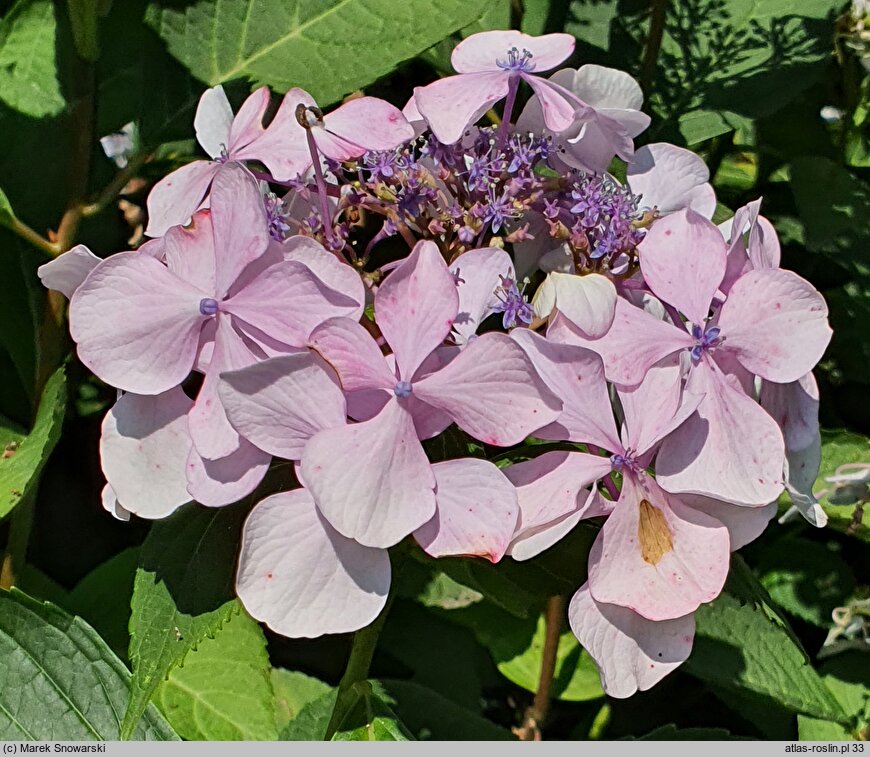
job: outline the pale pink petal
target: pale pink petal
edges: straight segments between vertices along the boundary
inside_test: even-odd
[[[218,85],[203,92],[196,111],[194,121],[194,128],[198,142],[209,156],[213,159],[219,158],[227,149],[230,142],[230,130],[233,119],[232,109],[222,86]]]
[[[240,439],[239,447],[231,454],[221,459],[209,460],[201,457],[195,449],[191,449],[187,462],[188,491],[196,501],[208,507],[221,507],[238,501],[252,492],[263,479],[268,469],[271,458],[269,454],[260,450],[244,439]]]
[[[675,352],[692,348],[692,337],[682,328],[661,320],[621,298],[617,298],[613,322],[609,331],[600,339],[590,339],[584,336],[565,319],[556,319],[548,330],[548,338],[564,343],[576,344],[595,351],[602,357],[607,378],[615,383],[632,386],[642,381],[648,369],[663,358]]]
[[[455,282],[437,246],[432,241],[420,241],[406,260],[390,273],[375,295],[375,317],[383,335],[395,354],[400,376],[409,381],[428,355],[444,342],[451,329],[458,310],[459,299]]]
[[[270,454],[290,460],[300,460],[305,443],[318,431],[343,425],[346,421],[344,397],[334,372],[314,353],[306,352],[271,359],[240,370],[222,373],[220,377],[219,394],[230,422],[240,435]]]
[[[392,391],[397,381],[371,334],[360,324],[348,318],[335,318],[326,322],[312,332],[309,343],[332,367],[338,375],[345,392],[373,389]]]
[[[750,230],[748,248],[748,255],[755,269],[772,268],[778,268],[780,263],[781,249],[777,233],[772,223],[766,218],[759,215],[754,226]]]
[[[435,478],[425,454],[417,438],[411,415],[393,398],[375,418],[364,422],[319,432],[308,443],[303,453],[300,471],[323,516],[341,533],[371,547],[390,547],[430,519],[435,511]]]
[[[574,326],[591,339],[598,339],[607,333],[613,322],[617,305],[617,294],[613,283],[603,275],[593,274],[582,276],[557,272],[549,274],[536,293],[532,302],[536,315],[541,318],[547,318],[555,308],[564,315]]]
[[[419,110],[426,120],[432,132],[438,140],[445,144],[453,144],[461,138],[466,128],[473,124],[488,110],[507,95],[509,86],[509,74],[500,70],[495,72],[462,74],[438,80],[424,87],[415,88],[414,97]]]
[[[525,50],[532,54],[530,63],[536,73],[544,72],[557,66],[569,57],[574,50],[575,40],[572,35],[559,33],[536,36],[527,35],[518,31],[488,31],[471,35],[454,48],[451,57],[452,66],[459,73],[471,73],[483,71],[500,71],[498,61],[508,62],[508,52],[515,47],[521,55]]]
[[[199,207],[220,165],[210,161],[194,161],[174,171],[165,177],[153,187],[147,198],[148,222],[145,232],[149,237],[161,237],[172,226],[185,224]]]
[[[784,467],[785,487],[791,501],[805,519],[814,526],[820,528],[827,524],[828,516],[816,499],[813,490],[821,464],[821,438],[818,434],[811,444],[804,448],[796,450],[787,450]]]
[[[219,298],[225,295],[247,265],[265,253],[269,245],[268,224],[265,207],[257,181],[241,163],[230,162],[220,167],[214,179],[210,196],[211,204],[211,215],[214,237],[216,280],[216,291]]]
[[[586,487],[611,472],[612,465],[609,458],[577,452],[548,452],[536,458],[509,466],[502,470],[516,488],[520,511],[520,518],[508,551],[513,558],[519,560],[530,559],[556,542],[582,518],[603,514],[596,499],[590,497]]]
[[[286,94],[274,118],[267,129],[252,142],[243,148],[236,148],[233,157],[237,160],[258,160],[266,165],[273,177],[279,181],[289,181],[304,173],[311,165],[311,158],[305,130],[296,119],[296,109],[298,105],[317,106],[310,94],[298,88],[292,88]]]
[[[118,501],[114,491],[108,482],[103,488],[101,492],[101,503],[104,509],[112,515],[116,519],[123,522],[129,522],[131,513],[124,508]]]
[[[420,113],[416,103],[414,95],[412,94],[402,111],[406,119],[412,126],[417,137],[423,134],[427,127],[426,121]]]
[[[60,292],[70,299],[91,271],[102,261],[84,245],[79,244],[51,261],[39,267],[37,272],[42,283],[46,288]]]
[[[167,516],[191,499],[187,491],[185,464],[192,445],[187,428],[187,413],[193,404],[179,386],[159,395],[145,396],[128,393],[121,396],[104,418],[100,443],[101,465],[113,494],[126,511],[147,519],[159,519]]]
[[[627,182],[633,193],[642,195],[642,206],[656,208],[662,216],[689,208],[706,218],[711,218],[716,207],[715,193],[709,182],[709,171],[702,158],[689,150],[666,143],[654,143],[637,149],[627,169]]]
[[[656,221],[641,243],[638,249],[643,276],[653,293],[663,301],[672,305],[694,324],[703,324],[708,316],[711,302],[723,278],[726,267],[726,246],[717,227],[703,217],[691,210],[682,210]]]
[[[771,381],[785,383],[798,380],[818,363],[827,348],[832,332],[828,322],[828,308],[822,295],[808,282],[792,272],[779,269],[749,271],[734,283],[720,312],[718,324],[725,339],[721,349],[733,352],[741,363],[751,372]]]
[[[650,621],[624,607],[596,602],[591,595],[588,584],[584,584],[572,598],[568,611],[569,623],[574,634],[598,666],[602,686],[608,695],[617,698],[627,698],[639,691],[648,690],[683,663],[690,656],[695,630],[694,614],[664,621]]]
[[[594,64],[586,64],[573,72],[572,81],[568,87],[585,102],[597,109],[621,109],[639,111],[643,103],[643,93],[641,87],[633,77],[623,71]]]
[[[205,371],[205,377],[189,416],[189,429],[196,451],[204,457],[212,460],[227,457],[239,447],[239,436],[228,420],[218,392],[220,373],[242,368],[256,362],[259,358],[244,341],[227,316],[219,316],[211,359]]]
[[[581,128],[576,135],[568,138],[564,135],[557,142],[557,157],[567,165],[574,168],[600,173],[605,173],[615,156],[627,162],[631,161],[634,153],[634,146],[632,133],[642,131],[648,124],[648,118],[643,114],[638,114],[642,119],[637,118],[629,119],[624,117],[624,112],[619,112],[632,128],[630,131],[606,111],[593,111],[584,117]]]
[[[691,613],[701,604],[713,600],[722,589],[729,568],[729,536],[725,526],[710,516],[686,506],[676,497],[667,493],[649,476],[641,474],[642,484],[635,475],[625,475],[619,499],[595,541],[589,556],[589,589],[595,601],[627,607],[650,620],[670,620]]]
[[[501,277],[513,280],[515,276],[513,264],[509,256],[504,250],[496,248],[484,248],[466,252],[456,258],[449,268],[452,275],[457,278],[458,304],[458,313],[453,323],[457,344],[464,344],[471,335],[475,334],[480,324],[500,302],[494,291],[501,285]]]
[[[264,334],[272,340],[293,347],[305,347],[312,331],[331,317],[356,316],[359,312],[359,303],[346,294],[329,288],[304,264],[296,261],[283,261],[269,267],[225,302],[221,304],[222,311],[228,312]]]
[[[715,367],[702,360],[690,373],[686,391],[704,397],[695,414],[664,440],[655,463],[658,482],[670,491],[700,494],[743,505],[760,506],[775,500],[783,488],[782,471],[785,452],[782,434],[776,422],[753,400],[730,384]]]
[[[496,563],[502,558],[514,532],[519,512],[516,490],[500,469],[486,460],[465,458],[445,461],[432,466],[437,485],[436,494],[437,507],[433,518],[414,532],[414,537],[425,552],[434,557],[457,556],[479,556]]]
[[[262,122],[270,102],[270,93],[268,87],[259,88],[247,97],[233,120],[230,130],[227,148],[230,158],[235,158],[234,153],[250,144],[264,133]]]
[[[537,431],[535,435],[542,439],[565,440],[582,443],[590,443],[611,451],[619,450],[620,442],[615,425],[601,358],[595,353],[585,348],[553,342],[528,329],[513,329],[511,336],[523,349],[530,359],[539,375],[563,403],[562,412],[557,420]]]
[[[524,80],[529,84],[537,97],[537,105],[541,108],[543,121],[547,128],[556,133],[563,132],[571,127],[577,117],[588,118],[592,117],[592,113],[586,104],[581,101],[569,91],[550,80],[540,77],[529,75],[523,75]]]
[[[324,116],[324,128],[331,133],[352,141],[361,147],[361,151],[352,157],[357,157],[367,150],[391,150],[414,138],[414,131],[400,110],[386,101],[372,97],[363,97],[350,100]],[[320,147],[320,133],[315,137]],[[335,157],[330,155],[324,151],[328,157]]]
[[[365,304],[365,287],[358,271],[328,251],[315,240],[305,236],[298,235],[289,238],[281,247],[284,261],[296,261],[305,265],[329,288],[345,295],[358,304],[358,310],[347,313],[347,317],[358,320],[362,315]]]
[[[560,414],[562,403],[548,388],[538,375],[522,348],[507,335],[493,332],[480,336],[463,349],[457,357],[445,367],[420,381],[414,383],[413,391],[416,397],[444,411],[465,431],[485,443],[500,446],[507,446],[518,443],[531,433],[555,420]]]
[[[819,393],[816,381],[812,373],[808,373],[797,381],[784,384],[762,381],[759,401],[761,405],[780,426],[783,432],[786,448],[790,450],[804,449],[814,443],[819,435]]]
[[[303,488],[265,498],[253,509],[244,526],[235,590],[249,614],[283,636],[297,638],[354,631],[371,623],[384,607],[390,584],[390,563],[387,551],[363,546],[337,533],[317,510],[309,493]]]
[[[181,383],[188,375],[196,357],[199,336],[205,317],[199,312],[200,301],[206,295],[175,276],[154,258],[133,252],[115,254],[97,266],[73,295],[70,305],[70,333],[77,344],[79,359],[101,379],[116,387],[141,394],[159,394]]]
[[[168,269],[182,280],[211,295],[215,293],[215,259],[214,240],[211,219],[211,211],[207,209],[198,211],[194,214],[189,225],[171,227],[162,239],[161,259],[165,262]]]
[[[762,507],[745,507],[724,502],[711,498],[689,494],[680,494],[680,500],[691,507],[706,513],[722,523],[728,530],[731,552],[735,551],[752,542],[762,534],[771,520],[777,513],[777,504],[774,502]]]

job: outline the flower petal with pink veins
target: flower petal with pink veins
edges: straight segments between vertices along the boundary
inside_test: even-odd
[[[704,324],[708,316],[711,302],[725,274],[727,252],[725,243],[719,230],[707,219],[691,210],[682,210],[656,221],[646,235],[638,248],[642,274],[649,287],[658,298],[672,305],[693,324]]]
[[[667,215],[688,207],[705,218],[712,218],[716,205],[715,193],[709,182],[709,170],[701,157],[689,150],[666,143],[653,143],[637,149],[627,169],[627,182],[633,193],[642,196],[641,207],[656,208],[661,215]]]
[[[207,295],[173,275],[165,266],[153,258],[134,252],[123,252],[112,256],[98,265],[76,291],[70,303],[70,332],[78,347],[78,355],[82,362],[104,381],[123,390],[144,394],[159,394],[181,383],[188,375],[196,358],[200,332],[205,318],[200,311],[200,301]]]
[[[453,144],[459,140],[468,126],[475,122],[496,103],[506,97],[509,87],[509,76],[503,70],[492,72],[461,74],[440,79],[424,87],[417,87],[414,91],[414,98],[420,112],[426,120],[432,132],[438,140],[445,144]]]
[[[554,68],[568,58],[574,50],[575,40],[571,34],[556,33],[539,36],[532,36],[513,30],[501,31],[497,30],[483,32],[471,35],[454,48],[450,59],[454,69],[460,73],[473,73],[487,71],[503,71],[498,65],[499,61],[506,62],[509,58],[508,52],[515,47],[521,55],[526,50],[533,55],[529,62],[537,74]]]
[[[219,158],[227,149],[230,142],[230,131],[233,120],[233,111],[222,86],[218,85],[205,91],[200,98],[194,119],[194,127],[197,140],[208,155],[213,159]]]
[[[557,272],[552,272],[547,277],[534,296],[532,303],[536,315],[541,318],[547,318],[555,308],[561,313],[578,329],[590,339],[599,339],[609,332],[614,320],[617,306],[617,294],[613,283],[604,276],[597,274],[582,276]]]
[[[211,161],[194,161],[170,173],[155,185],[150,192],[147,199],[148,221],[145,234],[150,237],[162,237],[170,227],[185,224],[200,206],[220,165]]]
[[[528,435],[552,422],[560,415],[562,404],[536,372],[532,363],[521,347],[505,334],[491,332],[480,336],[463,349],[448,365],[414,384],[413,391],[417,398],[445,412],[464,430],[478,440],[497,446],[509,446],[520,442]]]
[[[589,556],[589,589],[595,601],[628,608],[648,619],[656,621],[675,619],[692,612],[701,604],[712,600],[719,594],[727,576],[729,565],[729,535],[725,526],[712,517],[685,505],[676,497],[665,492],[651,477],[641,474],[625,474],[619,499],[595,541]]]
[[[537,97],[537,104],[541,111],[544,124],[550,130],[556,133],[563,132],[571,127],[579,111],[584,116],[588,118],[592,114],[587,106],[569,91],[561,87],[550,80],[544,78],[526,74],[523,78],[533,90]]]
[[[85,279],[101,260],[84,245],[80,244],[63,253],[56,258],[38,268],[37,272],[42,283],[46,288],[60,292],[70,299]]]
[[[411,415],[396,399],[391,399],[380,413],[370,420],[319,432],[306,444],[301,463],[301,473],[323,516],[342,534],[368,546],[385,548],[393,545],[433,517],[436,505],[435,492],[436,482],[427,458],[418,440]]]
[[[271,456],[257,448],[245,439],[240,439],[238,448],[228,456],[214,460],[204,459],[192,448],[186,463],[189,494],[198,502],[208,507],[220,507],[234,503],[251,493],[263,479],[271,461]]]
[[[149,519],[164,518],[191,499],[187,491],[185,464],[192,445],[187,426],[187,414],[193,404],[179,386],[159,395],[146,396],[127,393],[120,397],[104,418],[100,443],[101,465],[110,487],[125,511]]]
[[[264,133],[263,119],[270,103],[270,90],[265,86],[259,88],[248,96],[233,119],[227,144],[227,149],[231,157],[236,152],[249,145]]]
[[[514,267],[509,255],[503,249],[493,248],[484,248],[469,251],[456,258],[449,268],[450,273],[457,279],[458,303],[458,313],[453,323],[456,344],[465,344],[470,336],[475,334],[481,322],[492,313],[501,301],[494,292],[501,284],[501,277],[515,279]]]
[[[391,575],[389,556],[386,550],[366,547],[339,534],[317,510],[308,490],[298,489],[268,497],[255,506],[244,525],[236,584],[236,591],[245,608],[252,616],[283,636],[294,638],[311,638],[327,634],[352,632],[370,624],[385,606]]]
[[[194,214],[189,225],[171,227],[160,241],[163,245],[161,258],[171,272],[184,281],[211,295],[215,294],[215,249],[210,210],[199,210]]]
[[[496,563],[502,558],[514,532],[519,512],[516,490],[500,469],[486,460],[466,458],[445,461],[431,466],[436,480],[436,511],[433,518],[414,532],[414,537],[423,550],[433,557],[458,556],[479,556]]]
[[[516,329],[511,332],[511,338],[521,346],[546,384],[563,403],[561,415],[553,423],[536,431],[536,436],[543,439],[564,440],[582,443],[590,443],[611,451],[619,450],[620,442],[614,421],[610,398],[604,376],[604,367],[600,357],[589,349],[572,345],[560,344],[549,340],[528,329]]]
[[[771,520],[777,513],[778,508],[775,502],[769,504],[762,507],[745,507],[724,502],[712,498],[689,494],[680,494],[680,500],[687,505],[711,516],[724,525],[728,529],[731,552],[736,551],[758,538],[764,531]]]
[[[783,488],[782,471],[785,453],[783,436],[776,422],[753,400],[731,384],[716,367],[703,360],[690,373],[686,388],[690,394],[705,395],[696,412],[663,441],[656,460],[657,481],[669,491],[699,494],[746,506],[761,506],[776,499]]]
[[[720,312],[718,323],[725,340],[721,348],[733,353],[749,371],[765,379],[779,383],[794,382],[813,369],[824,353],[833,334],[828,322],[828,308],[822,295],[808,282],[792,272],[779,269],[750,270],[734,283]]]
[[[362,152],[350,157],[357,157],[367,150],[385,151],[394,149],[414,138],[414,130],[400,110],[393,105],[381,99],[373,97],[363,97],[350,100],[324,116],[324,127],[326,131],[352,141],[361,147]],[[320,133],[315,136],[320,146]]]
[[[374,302],[376,321],[395,356],[401,378],[408,382],[426,358],[444,342],[452,327],[458,311],[459,301],[456,284],[437,246],[432,241],[422,241],[417,243],[410,255],[390,273],[378,289]]]
[[[691,348],[693,339],[684,329],[662,320],[621,298],[617,298],[613,322],[608,332],[599,339],[590,339],[582,334],[566,319],[555,319],[546,335],[555,341],[583,346],[598,353],[604,361],[605,374],[609,380],[622,385],[632,386],[641,382],[650,368],[668,355]]]
[[[214,236],[216,293],[218,298],[225,296],[245,267],[265,253],[269,245],[268,222],[265,207],[257,181],[242,164],[231,162],[221,166],[215,175],[210,195],[211,216]]]
[[[222,373],[220,377],[219,394],[230,422],[240,435],[270,454],[290,460],[300,460],[305,443],[318,431],[343,425],[346,421],[344,397],[337,378],[329,366],[315,353],[307,352],[274,358],[239,370]]]
[[[359,304],[352,297],[327,287],[311,269],[302,263],[294,261],[282,261],[267,268],[239,291],[221,305],[221,310],[230,313],[261,332],[275,342],[298,348],[306,346],[312,331],[330,318],[352,316],[359,313]]]
[[[516,488],[521,516],[507,552],[516,560],[525,560],[535,556],[555,543],[582,518],[605,514],[612,502],[591,496],[586,487],[611,472],[612,465],[609,458],[577,452],[547,452],[538,457],[506,467],[503,472]]]
[[[347,313],[347,317],[358,321],[362,315],[365,304],[365,287],[359,274],[352,266],[342,262],[315,240],[301,235],[290,237],[280,248],[285,261],[294,261],[304,264],[329,288],[346,296],[358,304],[358,310]]]
[[[608,695],[617,698],[627,698],[639,691],[648,690],[683,663],[691,653],[696,624],[692,614],[666,621],[650,621],[624,607],[596,602],[591,595],[588,584],[584,584],[573,597],[569,605],[568,618],[573,633],[598,666],[602,686]]]
[[[372,389],[392,391],[396,383],[396,378],[372,336],[362,325],[348,318],[334,318],[327,321],[313,331],[309,340],[309,346],[320,354],[332,367],[337,373],[344,391],[349,392]]]

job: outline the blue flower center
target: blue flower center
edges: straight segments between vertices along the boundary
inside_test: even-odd
[[[212,298],[203,298],[199,304],[200,313],[205,316],[213,316],[217,314],[219,310],[219,305],[218,301]]]
[[[506,71],[521,73],[531,73],[534,69],[536,65],[532,62],[533,54],[524,48],[521,53],[517,47],[513,47],[508,50],[508,60],[497,59],[496,63],[498,67]]]
[[[410,382],[402,380],[397,382],[394,388],[394,393],[397,398],[402,399],[408,398],[413,392],[412,384]]]
[[[610,460],[614,471],[621,472],[626,469],[637,471],[639,467],[639,465],[634,455],[635,455],[634,450],[629,449],[621,454],[615,454],[611,456]]]
[[[721,329],[717,327],[712,327],[706,330],[703,326],[696,324],[692,324],[692,332],[693,345],[691,349],[691,356],[694,363],[699,362],[704,353],[711,351],[721,344],[725,340],[721,333]]]

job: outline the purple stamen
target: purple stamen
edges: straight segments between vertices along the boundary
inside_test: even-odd
[[[633,470],[635,471],[639,468],[638,463],[634,456],[634,450],[628,449],[622,454],[615,454],[610,457],[613,470],[619,472],[625,469]]]
[[[205,316],[213,316],[217,314],[219,310],[219,305],[218,301],[212,298],[202,298],[199,304],[200,313]]]
[[[515,280],[500,275],[501,286],[496,289],[494,293],[501,301],[493,307],[493,312],[503,312],[503,327],[507,329],[514,328],[518,320],[528,325],[532,322],[534,314],[531,307],[524,297]]]
[[[508,59],[506,60],[497,59],[496,63],[498,67],[504,70],[512,72],[520,72],[529,73],[534,71],[535,65],[532,61],[533,55],[529,50],[523,49],[521,54],[517,47],[513,47],[507,51]]]
[[[402,399],[408,398],[413,392],[412,384],[407,381],[401,380],[396,383],[394,389],[394,393],[397,398]]]
[[[698,324],[693,324],[691,331],[693,341],[693,345],[690,350],[692,360],[695,364],[700,361],[704,353],[712,350],[721,344],[724,339],[721,335],[721,329],[715,326],[705,330],[704,327]]]

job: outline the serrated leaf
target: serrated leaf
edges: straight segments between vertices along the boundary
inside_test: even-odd
[[[692,653],[685,665],[686,671],[710,684],[739,692],[744,690],[776,702],[794,711],[840,722],[846,718],[842,708],[827,688],[783,620],[777,616],[771,604],[764,600],[766,594],[742,561],[737,558],[732,561],[732,570],[723,593],[711,603],[701,606],[696,612],[697,631]]]
[[[198,79],[212,85],[244,77],[255,85],[265,84],[282,93],[293,86],[308,90],[322,106],[334,102],[355,89],[366,86],[445,37],[479,19],[492,0],[372,0],[294,0],[202,0],[183,9],[170,0],[152,1],[146,19],[166,42],[170,53],[183,63]]]
[[[202,640],[215,634],[239,606],[233,598],[234,566],[241,525],[248,508],[243,504],[217,509],[208,509],[195,505],[186,506],[168,518],[154,524],[141,550],[132,601],[130,657],[133,667],[131,698],[124,719],[122,738],[128,737],[155,690],[166,677]]]
[[[394,680],[382,680],[381,685],[390,696],[393,708],[403,724],[418,740],[509,741],[515,738],[511,732],[472,712],[434,691],[414,682]]]
[[[0,416],[0,518],[9,513],[20,501],[31,493],[37,484],[41,470],[59,437],[67,401],[66,372],[64,368],[60,368],[50,378],[43,391],[33,428],[29,433],[25,433]]]
[[[264,634],[258,625],[245,611],[237,600],[234,611],[212,638],[206,637],[185,657],[182,665],[174,667],[154,695],[154,701],[178,734],[187,740],[231,741],[276,740],[278,735],[273,710],[273,693],[269,677],[270,667]]]
[[[50,0],[18,0],[0,21],[0,99],[14,109],[31,117],[37,118],[59,114],[66,105],[59,85],[56,57],[56,38],[57,26],[54,3]]]
[[[349,693],[354,697],[331,740],[334,741],[405,741],[414,740],[412,736],[402,724],[388,703],[389,696],[377,682],[363,681],[354,684]]]
[[[277,729],[281,731],[293,720],[298,717],[305,706],[331,691],[332,687],[318,679],[301,672],[275,668],[270,673],[271,683],[274,695],[275,721]]]
[[[305,704],[297,715],[280,731],[279,739],[283,741],[319,741],[324,740],[337,697],[337,689],[332,688],[313,700]]]
[[[820,671],[827,686],[842,707],[848,718],[847,725],[799,715],[798,726],[801,739],[824,740],[866,740],[870,735],[870,656],[861,651],[843,653],[828,660],[820,667]]]
[[[0,740],[58,740],[81,741],[119,739],[119,718],[129,694],[129,672],[89,625],[48,603],[41,603],[14,589],[10,592],[0,591]],[[133,735],[138,740],[172,740],[178,738],[155,707],[149,705]]]

